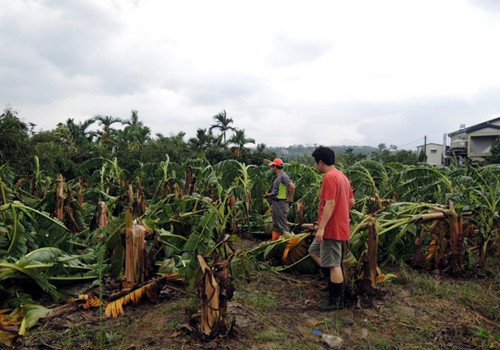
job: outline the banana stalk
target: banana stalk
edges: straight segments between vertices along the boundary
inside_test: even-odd
[[[221,315],[219,305],[220,286],[211,269],[201,255],[198,255],[198,259],[201,269],[203,275],[199,289],[201,308],[201,324],[200,322],[201,331],[205,336],[210,337],[214,329],[221,319]]]

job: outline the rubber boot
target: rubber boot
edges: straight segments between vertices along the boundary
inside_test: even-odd
[[[279,239],[281,235],[281,233],[279,232],[273,231],[272,234],[272,241],[275,241]]]
[[[329,282],[329,294],[327,302],[319,306],[320,311],[329,311],[343,309],[344,307],[344,283],[337,283]]]
[[[321,267],[321,270],[324,276],[326,284],[322,287],[319,288],[320,291],[329,291],[330,273],[330,268],[326,267]]]

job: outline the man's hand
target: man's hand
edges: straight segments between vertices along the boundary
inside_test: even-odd
[[[324,229],[325,228],[318,228],[318,230],[316,232],[315,236],[315,240],[319,243],[323,243]]]

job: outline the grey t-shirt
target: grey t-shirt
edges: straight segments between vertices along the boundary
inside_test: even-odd
[[[289,177],[285,172],[281,172],[281,173],[277,175],[273,183],[272,194],[273,198],[276,199],[286,199],[288,194],[287,185],[292,181]]]

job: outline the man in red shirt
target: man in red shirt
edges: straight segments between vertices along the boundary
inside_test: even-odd
[[[319,146],[312,154],[315,160],[317,170],[324,175],[321,189],[318,220],[318,228],[315,235],[315,239],[309,249],[310,255],[321,267],[328,277],[328,287],[329,295],[327,303],[320,305],[320,310],[326,311],[344,308],[344,278],[341,265],[342,255],[342,241],[348,241],[350,237],[349,214],[355,203],[351,184],[347,177],[335,167],[335,153],[330,148]]]

